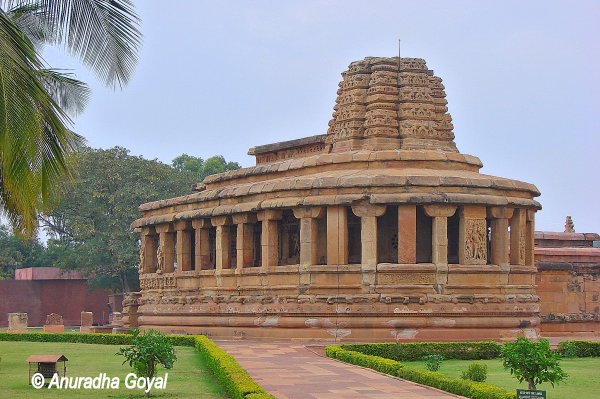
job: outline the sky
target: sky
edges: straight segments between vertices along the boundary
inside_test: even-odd
[[[444,83],[459,151],[479,157],[484,162],[482,173],[534,183],[543,194],[538,198],[543,207],[536,217],[536,230],[563,231],[565,216],[572,215],[577,232],[600,232],[600,11],[599,1],[323,1],[138,1],[134,2],[142,20],[144,42],[136,72],[127,87],[117,91],[104,87],[98,79],[60,49],[47,48],[44,57],[52,67],[70,69],[93,89],[92,98],[85,112],[76,119],[73,129],[84,136],[92,147],[126,147],[134,154],[168,163],[182,153],[206,158],[217,154],[248,167],[255,161],[247,155],[248,147],[325,133],[330,119],[340,75],[352,61],[369,56],[396,56],[399,38],[402,42],[402,56],[423,58]]]

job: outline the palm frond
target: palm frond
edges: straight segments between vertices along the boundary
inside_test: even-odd
[[[69,51],[80,58],[84,64],[94,70],[107,85],[121,87],[127,84],[131,77],[137,63],[142,36],[139,30],[140,21],[131,0],[40,0],[41,8],[55,35],[54,41],[58,44],[64,44]]]
[[[56,189],[69,173],[69,157],[84,140],[66,127],[72,122],[67,115],[47,91],[38,74],[45,68],[32,43],[19,29],[5,13],[0,11],[0,206],[18,234],[31,234],[36,226],[38,209],[47,208],[57,193]]]
[[[83,111],[89,100],[91,92],[86,84],[74,78],[72,74],[68,73],[62,73],[55,69],[43,69],[37,71],[38,77],[44,86],[46,90],[51,96],[60,108],[72,116],[76,116]]]

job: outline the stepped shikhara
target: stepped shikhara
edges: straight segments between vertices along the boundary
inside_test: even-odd
[[[534,221],[539,191],[531,184],[479,173],[482,163],[478,158],[457,152],[443,85],[421,59],[369,57],[351,64],[343,76],[327,134],[250,148],[249,154],[256,156],[256,166],[208,177],[188,195],[141,205],[143,216],[132,224],[141,238],[140,263],[141,292],[125,300],[130,324],[172,332],[199,333],[222,337],[360,340],[507,339],[519,335],[536,336],[539,331],[539,300],[534,290]]]
[[[446,97],[441,79],[433,75],[433,71],[428,70],[424,60],[415,58],[402,58],[400,62],[395,58],[379,58],[369,57],[364,60],[351,63],[348,70],[342,74],[343,79],[340,83],[333,118],[330,122],[326,142],[332,143],[334,152],[364,148],[376,150],[389,149],[430,149],[457,152],[454,142],[452,119],[448,112]]]

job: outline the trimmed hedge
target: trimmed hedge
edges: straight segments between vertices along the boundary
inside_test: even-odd
[[[422,360],[425,356],[433,354],[441,355],[445,359],[476,360],[499,358],[501,351],[501,345],[494,342],[417,342],[413,343],[383,343],[361,344],[353,344],[341,345],[342,348],[361,353],[399,361]]]
[[[268,394],[261,386],[257,384],[241,366],[237,362],[234,358],[205,336],[197,336],[195,339],[195,345],[208,367],[213,373],[226,390],[229,396],[234,399],[275,399],[272,395]]]
[[[367,355],[344,348],[353,345],[334,345],[326,348],[326,356],[353,364],[369,368],[414,382],[473,399],[515,399],[516,394],[505,390],[499,387],[485,383],[475,382],[447,376],[442,373],[404,367],[397,361],[371,355]]]
[[[573,340],[568,341],[563,341],[559,343],[557,351],[564,357],[600,357],[600,341],[591,341]]]
[[[43,332],[27,333],[12,333],[0,332],[0,341],[17,341],[40,342],[55,342],[78,343],[91,344],[114,345],[130,345],[132,340],[132,335],[128,334],[112,334],[90,333],[47,333]],[[195,347],[195,337],[183,335],[167,335],[168,340],[175,346],[182,346]]]

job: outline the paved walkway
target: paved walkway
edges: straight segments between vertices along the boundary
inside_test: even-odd
[[[418,399],[455,399],[460,397],[406,381],[390,377],[359,367],[343,363],[320,356],[301,344],[289,343],[267,343],[247,341],[217,341],[218,345],[234,356],[237,360],[260,385],[279,399],[355,399],[364,398],[383,399],[387,398]]]

